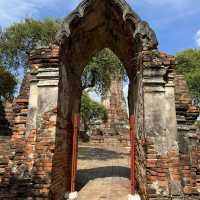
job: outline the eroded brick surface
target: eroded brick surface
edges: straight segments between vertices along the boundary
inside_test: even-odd
[[[200,168],[199,164],[200,156],[200,151],[199,147],[200,143],[200,132],[194,124],[199,114],[198,108],[192,104],[192,100],[186,81],[182,75],[176,75],[176,101],[177,121],[178,137],[180,152],[180,163],[181,177],[184,195],[188,195],[188,199],[191,195],[195,199],[200,197],[195,197],[196,195],[198,196],[200,191],[200,187],[199,183],[200,177]]]
[[[194,125],[199,112],[192,104],[192,100],[183,76],[175,76],[175,66],[176,62],[174,57],[158,51],[156,38],[154,33],[150,28],[148,24],[138,19],[134,25],[128,28],[126,21],[120,19],[128,19],[135,19],[136,15],[129,16],[129,9],[125,3],[116,8],[110,1],[87,1],[89,2],[98,2],[91,5],[97,11],[90,13],[94,9],[89,9],[87,15],[80,19],[76,16],[82,16],[88,7],[80,3],[80,8],[68,18],[60,34],[60,47],[52,46],[36,50],[31,53],[29,62],[31,71],[23,83],[21,93],[14,103],[14,117],[11,138],[0,138],[0,173],[0,200],[63,200],[64,194],[70,191],[73,135],[73,114],[79,112],[81,89],[81,74],[88,58],[95,50],[100,49],[108,44],[124,59],[128,75],[130,79],[129,88],[129,112],[135,116],[135,173],[136,187],[143,200],[199,200],[200,192],[200,162],[199,133]],[[96,150],[91,150],[94,161],[88,166],[88,156],[80,159],[82,170],[89,172],[87,176],[81,180],[92,180],[96,177],[112,174],[111,178],[103,177],[105,184],[101,190],[107,193],[97,192],[100,198],[116,199],[115,193],[121,195],[122,200],[128,192],[128,177],[123,174],[128,168],[125,162],[129,156],[121,150],[120,144],[110,147],[111,141],[108,146],[100,145],[100,154],[96,151],[99,144],[95,145]],[[81,192],[83,197],[91,188],[100,187],[102,180],[91,181]],[[106,175],[106,170],[99,171],[95,169],[92,175],[90,166],[97,168],[100,164],[109,169]],[[111,13],[109,24],[104,16]],[[91,37],[87,37],[88,30],[92,30]],[[102,151],[112,151],[105,156]],[[106,12],[106,6],[110,6],[110,12]],[[113,178],[115,174],[124,178]],[[174,90],[176,84],[176,100]],[[115,0],[116,4],[122,2]],[[79,181],[79,186],[84,184]],[[120,7],[122,12],[118,12]],[[102,23],[105,19],[106,23]]]

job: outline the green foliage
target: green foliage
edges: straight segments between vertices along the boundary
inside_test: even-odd
[[[82,83],[83,89],[87,88],[91,88],[94,87],[95,92],[100,95],[103,96],[108,90],[110,88],[111,80],[115,78],[120,78],[123,76],[124,80],[126,77],[124,68],[121,62],[115,54],[110,50],[106,48],[94,55],[91,59],[85,68],[85,69],[82,75]]]
[[[13,94],[14,94],[17,82],[14,76],[9,72],[2,67],[0,67],[0,101],[5,100],[11,100],[13,98]]]
[[[194,100],[197,106],[198,105],[200,108],[200,50],[198,49],[189,49],[181,52],[177,53],[177,63],[178,61],[177,68],[177,72],[184,74],[188,84],[190,90]]]
[[[200,70],[200,50],[198,49],[188,49],[177,53],[176,57],[177,57],[178,64],[177,67],[177,71],[182,73],[184,74],[192,72],[198,70]]]
[[[107,115],[107,111],[105,107],[101,104],[91,99],[87,93],[85,92],[83,92],[81,100],[81,109],[80,113],[81,119],[84,124],[86,131],[90,125],[97,120],[99,120],[106,121],[108,117]]]
[[[28,57],[31,51],[37,47],[42,46],[46,46],[53,42],[56,34],[60,26],[60,22],[52,19],[46,19],[42,21],[38,21],[33,19],[26,19],[22,22],[16,23],[5,29],[0,31],[0,64],[8,69],[12,69],[16,70],[20,68],[26,68],[27,66]]]
[[[25,72],[28,65],[28,57],[31,51],[37,47],[46,46],[53,42],[56,34],[60,27],[61,21],[57,21],[53,19],[46,19],[42,21],[38,21],[33,19],[26,19],[19,23],[14,24],[4,30],[0,30],[0,66],[4,66],[8,70],[16,71],[22,68]],[[110,86],[112,79],[125,74],[122,64],[118,58],[112,51],[108,49],[104,49],[91,58],[83,73],[82,78],[82,82],[83,90],[87,88],[94,88],[95,91],[102,96],[106,93]]]

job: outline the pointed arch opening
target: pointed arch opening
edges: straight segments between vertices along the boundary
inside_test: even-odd
[[[98,52],[106,48],[110,49],[119,59],[123,64],[129,80],[128,101],[129,114],[135,113],[136,108],[139,104],[139,101],[142,96],[140,88],[141,88],[141,75],[139,59],[141,51],[151,49],[157,48],[157,42],[155,34],[146,22],[143,21],[135,14],[124,0],[95,0],[85,0],[78,6],[76,10],[69,15],[65,20],[62,28],[58,34],[57,38],[60,48],[60,75],[58,97],[58,123],[63,128],[57,127],[57,135],[62,135],[64,143],[60,141],[63,146],[60,152],[55,153],[54,157],[62,157],[63,159],[61,163],[63,176],[54,177],[53,180],[56,183],[62,181],[62,192],[71,191],[72,189],[71,183],[74,178],[72,175],[74,161],[77,165],[77,159],[73,160],[73,145],[78,141],[74,137],[73,130],[74,132],[74,115],[80,111],[82,90],[83,92],[81,76],[89,60]],[[54,173],[58,173],[56,167]],[[67,122],[67,132],[65,128]]]

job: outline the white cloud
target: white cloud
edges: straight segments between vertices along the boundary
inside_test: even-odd
[[[200,28],[197,32],[195,37],[196,41],[198,47],[200,47]]]
[[[14,0],[6,1],[8,0],[3,0],[1,1],[0,2],[0,24],[3,26],[15,22],[13,21],[17,21],[26,16],[28,17],[29,15],[30,17],[33,15],[37,12],[37,10],[34,4],[30,1],[29,2],[24,0],[22,0],[19,4],[19,1],[18,0]]]
[[[26,17],[40,17],[40,15],[45,13],[46,14],[50,16],[55,16],[53,12],[51,13],[47,11],[55,9],[59,10],[59,8],[63,8],[63,5],[67,6],[66,7],[66,12],[70,11],[76,7],[80,1],[81,0],[0,0],[0,26],[4,27],[12,23],[20,20]]]

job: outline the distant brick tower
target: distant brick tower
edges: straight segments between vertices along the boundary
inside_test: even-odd
[[[108,111],[108,121],[103,126],[106,132],[111,133],[118,133],[123,129],[127,129],[128,127],[128,118],[127,107],[123,92],[123,82],[121,78],[120,79],[116,79],[112,80],[110,88],[104,98],[102,98],[102,103],[106,108]]]

